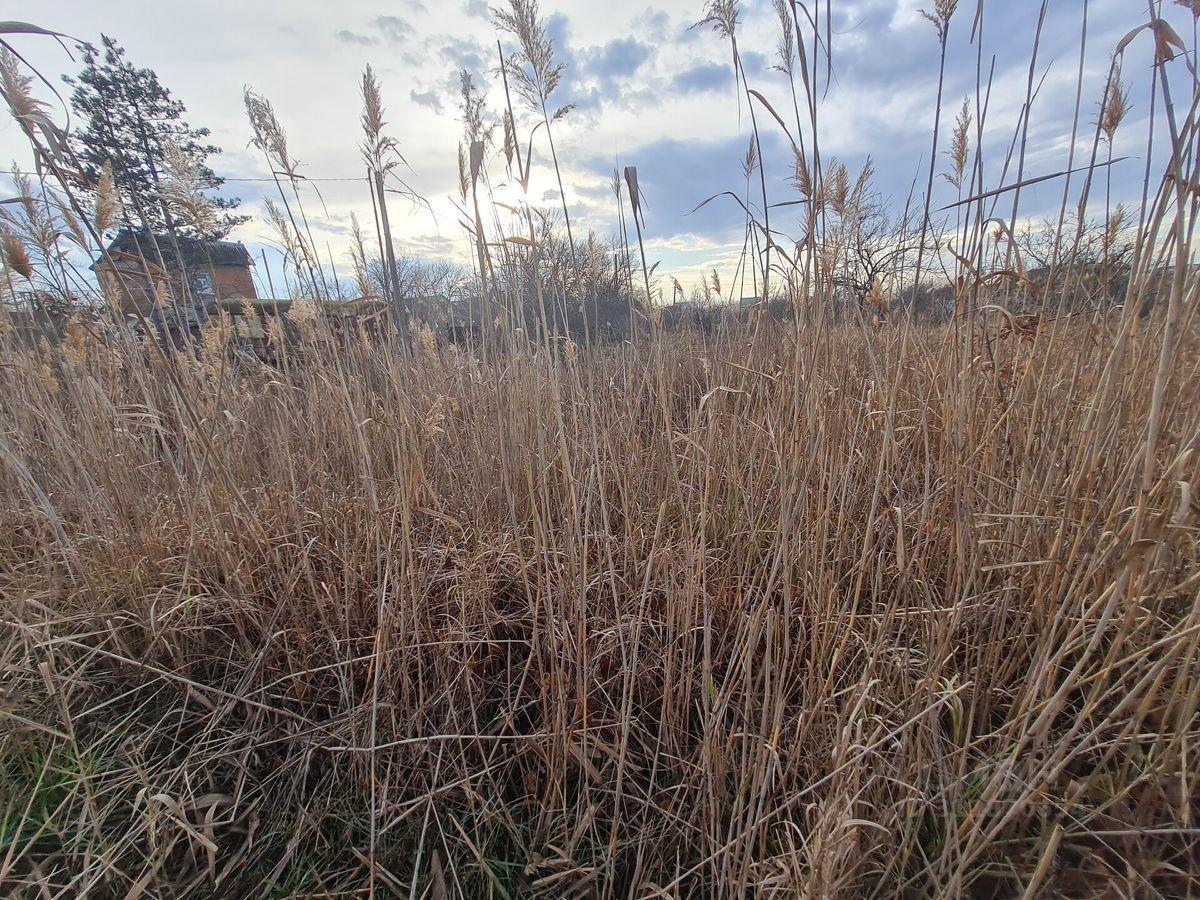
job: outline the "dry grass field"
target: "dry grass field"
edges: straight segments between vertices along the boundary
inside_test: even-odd
[[[1002,212],[979,199],[959,211],[958,244],[917,220],[953,305],[946,316],[836,314],[855,190],[811,189],[805,241],[765,254],[787,314],[668,331],[651,308],[638,335],[610,343],[571,338],[546,324],[571,292],[559,269],[538,268],[542,237],[496,242],[471,231],[484,298],[498,311],[478,347],[450,344],[414,320],[409,341],[329,331],[319,289],[288,313],[297,335],[273,366],[231,352],[228,315],[213,316],[196,346],[177,353],[153,341],[100,339],[89,323],[71,320],[60,341],[24,342],[6,319],[0,343],[0,885],[17,896],[802,897],[1200,897],[1200,411],[1196,276],[1190,254],[1196,215],[1196,80],[1152,25],[1126,49],[1151,66],[1174,149],[1125,229],[1132,250],[1115,303],[1075,303],[1095,270],[1062,253],[1054,291],[1021,258]],[[49,190],[70,193],[51,148],[43,147]],[[651,278],[625,246],[632,291]],[[964,195],[1001,186],[973,184],[963,148]],[[816,112],[801,157],[815,153]]]

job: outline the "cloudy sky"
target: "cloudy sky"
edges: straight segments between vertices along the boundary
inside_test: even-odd
[[[293,153],[322,193],[307,200],[321,242],[343,263],[351,210],[370,222],[370,201],[365,185],[360,178],[359,76],[369,62],[382,79],[389,126],[411,168],[404,176],[430,202],[431,210],[395,201],[392,213],[402,250],[419,256],[470,259],[452,200],[457,191],[456,149],[461,133],[457,72],[466,68],[486,87],[493,112],[503,101],[495,70],[499,37],[486,0],[170,0],[127,0],[118,4],[45,0],[18,13],[42,26],[95,42],[102,31],[124,44],[132,63],[157,70],[164,85],[187,105],[190,123],[209,127],[224,153],[210,161],[247,212],[257,213],[268,189],[266,163],[251,147],[242,102],[244,85],[270,98],[286,128]],[[645,198],[649,255],[688,286],[714,265],[728,278],[741,248],[744,218],[733,203],[717,202],[691,213],[704,198],[723,190],[745,191],[741,166],[750,122],[735,93],[728,45],[707,29],[690,28],[703,14],[700,0],[542,0],[541,11],[567,73],[553,102],[577,106],[555,132],[573,219],[604,238],[615,233],[615,203],[609,183],[614,166],[637,165]],[[855,169],[871,156],[880,189],[900,203],[923,188],[928,161],[938,62],[936,35],[917,9],[933,0],[833,0],[834,74],[821,106],[821,147]],[[969,40],[975,0],[963,0],[951,28],[943,123],[951,122],[963,96],[974,91],[977,53],[994,74],[984,147],[990,186],[994,187],[1024,101],[1040,3],[1030,0],[986,0],[982,47]],[[1050,0],[1040,35],[1026,172],[1033,176],[1062,169],[1068,150],[1084,0]],[[1090,0],[1083,92],[1085,139],[1089,143],[1110,54],[1125,32],[1146,20],[1146,4],[1132,0]],[[782,109],[791,107],[785,78],[773,69],[778,30],[770,0],[745,0],[739,41],[749,82]],[[1144,36],[1129,50],[1125,79],[1133,83],[1133,109],[1116,142],[1116,154],[1133,157],[1113,170],[1117,197],[1135,197],[1144,166],[1150,43]],[[766,171],[773,201],[789,200],[787,144],[772,127],[765,139]],[[51,80],[78,69],[61,49],[45,39],[23,38],[19,46]],[[538,134],[531,198],[552,207],[558,201],[546,144]],[[28,167],[30,157],[14,124],[0,116],[0,155]],[[1021,212],[1031,215],[1058,206],[1061,184],[1026,192]],[[257,248],[269,242],[266,227],[256,219],[233,235]],[[1168,4],[1162,12],[1191,36],[1191,16]],[[939,181],[935,203],[953,200],[952,187]]]

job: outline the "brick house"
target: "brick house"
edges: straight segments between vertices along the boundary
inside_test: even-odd
[[[251,271],[253,262],[245,246],[238,242],[179,238],[177,246],[168,235],[152,235],[147,231],[122,230],[108,246],[106,255],[92,267],[107,301],[131,318],[139,313],[161,330],[173,332],[192,329],[204,322],[219,301],[258,298]]]

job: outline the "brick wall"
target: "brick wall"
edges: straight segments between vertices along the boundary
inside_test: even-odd
[[[149,315],[155,304],[154,293],[146,289],[147,281],[144,272],[131,264],[118,263],[117,273],[106,265],[97,268],[97,275],[106,298],[125,312],[132,312],[135,307],[144,315]],[[218,265],[212,271],[214,293],[218,299],[257,299],[256,289],[249,266]],[[173,291],[164,279],[156,279],[159,283],[158,292],[161,297],[170,297]]]
[[[124,313],[133,313],[135,309],[145,316],[149,315],[155,304],[155,292],[150,288],[144,272],[137,269],[131,265],[119,265],[115,271],[106,266],[97,270],[98,277],[104,294],[107,300],[116,306]],[[166,285],[158,278],[158,291],[164,291]]]
[[[219,299],[231,299],[236,298],[257,299],[256,289],[249,266],[239,266],[221,265],[214,267],[214,291]]]

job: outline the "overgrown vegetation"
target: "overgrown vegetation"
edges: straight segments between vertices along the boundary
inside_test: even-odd
[[[749,280],[769,302],[735,313],[715,275],[701,290],[703,329],[665,316],[645,249],[636,169],[613,174],[619,234],[608,246],[522,201],[498,201],[500,185],[528,185],[530,127],[541,141],[570,113],[549,103],[562,73],[534,1],[513,0],[498,23],[518,47],[503,69],[525,109],[491,118],[463,77],[462,220],[475,262],[470,275],[427,268],[355,231],[356,285],[391,306],[391,331],[334,325],[340,287],[313,240],[286,134],[269,102],[247,90],[256,143],[278,177],[274,225],[289,262],[287,310],[264,320],[276,351],[267,364],[240,349],[226,303],[185,349],[131,336],[79,271],[121,204],[111,175],[90,184],[10,43],[52,37],[16,23],[3,25],[3,94],[40,167],[3,211],[6,294],[58,302],[53,327],[7,312],[0,320],[0,886],[19,896],[804,896],[1194,896],[1200,889],[1197,738],[1200,695],[1200,409],[1193,235],[1198,213],[1196,48],[1156,15],[1115,47],[1111,77],[1079,92],[1101,96],[1093,139],[1070,143],[1060,214],[1038,224],[1019,214],[1024,154],[986,184],[977,146],[987,109],[964,103],[947,141],[936,113],[929,187],[944,167],[962,202],[938,219],[927,193],[898,210],[820,148],[821,96],[834,64],[823,4],[780,3],[780,69],[794,101],[790,113],[771,108],[740,66],[737,4],[713,1],[701,16],[729,45],[754,137],[740,181]],[[1135,210],[1100,196],[1126,96],[1121,71],[1153,80],[1145,201]],[[797,239],[784,242],[757,135],[766,126],[783,130],[793,150]],[[364,76],[366,154],[378,206],[399,170],[377,78]],[[987,16],[937,0],[930,41],[986,41]],[[203,196],[181,171],[161,198],[181,220],[202,216]],[[461,342],[441,339],[440,294],[473,326]]]

